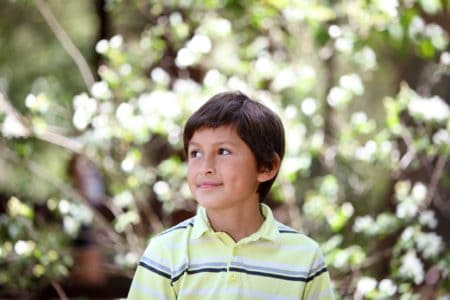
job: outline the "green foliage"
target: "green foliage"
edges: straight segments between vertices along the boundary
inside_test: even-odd
[[[19,292],[23,292],[27,290],[43,284],[51,280],[58,280],[69,275],[69,268],[72,263],[69,246],[70,240],[60,231],[56,215],[55,216],[55,222],[46,222],[38,221],[34,211],[33,207],[14,197],[7,202],[7,213],[0,216],[0,266],[0,286],[4,287],[4,292],[13,294]]]
[[[9,289],[34,288],[41,282],[67,276],[71,261],[62,259],[62,254],[83,224],[106,231],[115,245],[112,256],[125,273],[133,269],[149,235],[168,225],[175,212],[195,210],[185,179],[186,169],[182,146],[182,127],[188,116],[208,98],[219,91],[238,89],[260,100],[280,115],[286,128],[287,142],[286,156],[272,195],[288,212],[289,222],[321,242],[339,297],[415,299],[428,284],[425,278],[434,271],[441,275],[434,285],[435,297],[444,295],[449,286],[449,252],[446,243],[437,231],[436,200],[447,195],[450,180],[445,172],[450,152],[450,112],[448,103],[433,92],[438,83],[450,74],[450,55],[448,51],[448,32],[431,19],[445,10],[443,1],[189,1],[107,1],[107,13],[116,16],[117,35],[97,41],[92,50],[102,57],[97,81],[86,90],[65,81],[79,75],[74,69],[66,76],[36,80],[32,86],[22,83],[17,97],[12,89],[4,89],[23,118],[4,110],[0,122],[3,138],[0,145],[10,150],[0,153],[15,158],[11,164],[18,170],[30,170],[39,176],[34,164],[48,151],[47,157],[66,157],[75,150],[94,162],[105,181],[105,204],[115,219],[105,223],[94,206],[81,203],[79,195],[58,179],[68,159],[53,160],[58,165],[37,183],[48,187],[47,210],[55,214],[54,222],[38,220],[39,211],[13,197],[8,203],[8,213],[1,216],[1,263],[13,266],[0,272],[0,285]],[[416,73],[432,71],[414,81],[397,74],[418,59],[425,67]],[[35,151],[36,139],[62,146],[64,151],[49,147]],[[6,189],[0,173],[0,189],[13,194],[24,194],[20,187]],[[19,283],[9,280],[19,273],[25,274]],[[64,231],[56,232],[55,224],[63,224]],[[17,3],[15,9],[31,6]],[[156,206],[162,207],[162,212],[154,213]]]

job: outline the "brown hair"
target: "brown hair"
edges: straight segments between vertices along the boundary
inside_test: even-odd
[[[185,125],[183,134],[184,150],[187,155],[188,145],[196,130],[203,128],[217,128],[223,126],[232,126],[236,130],[238,135],[248,146],[254,155],[257,165],[258,170],[268,169],[272,171],[277,154],[281,161],[284,155],[285,147],[284,127],[279,117],[264,105],[251,99],[241,92],[224,92],[215,95],[211,98],[203,105],[190,117]],[[268,193],[277,175],[277,173],[273,178],[260,184],[257,191],[260,201],[264,200]]]

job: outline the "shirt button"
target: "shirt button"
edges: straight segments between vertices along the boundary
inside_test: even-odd
[[[237,277],[236,274],[231,274],[230,277],[230,282],[232,282],[233,283],[237,281]]]

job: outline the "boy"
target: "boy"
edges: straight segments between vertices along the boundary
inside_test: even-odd
[[[261,203],[268,193],[278,173],[285,146],[283,126],[280,119],[268,108],[239,92],[226,92],[215,95],[194,113],[186,123],[183,134],[184,148],[188,158],[188,184],[193,195],[200,207],[196,216],[169,229],[152,239],[138,266],[128,295],[128,299],[178,299],[182,300],[197,299],[333,299],[328,271],[316,242],[275,220],[269,207]]]

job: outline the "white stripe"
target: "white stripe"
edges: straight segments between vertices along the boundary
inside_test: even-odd
[[[309,272],[313,273],[311,272],[315,272],[320,269],[321,269],[326,266],[325,262],[323,261],[322,257],[318,257],[313,263],[310,270],[312,270]]]
[[[307,273],[309,270],[308,266],[300,265],[285,264],[281,263],[276,263],[258,260],[254,260],[248,259],[238,256],[234,257],[233,262],[261,267],[285,270],[294,270],[297,272],[302,272]]]
[[[170,275],[171,272],[169,268],[157,262],[152,260],[147,257],[143,257],[142,256],[141,261],[148,265],[166,273],[167,273]]]
[[[192,223],[193,225],[193,219],[195,218],[190,218],[186,220],[164,231],[159,234],[159,235],[163,235],[170,232],[174,230],[185,228],[185,227],[190,225]]]
[[[301,245],[280,245],[279,249],[285,251],[299,251],[311,253],[315,253],[317,251],[317,247],[310,245],[303,245],[299,244]]]
[[[278,228],[280,230],[287,230],[295,232],[299,232],[293,228],[292,228],[281,223],[277,222]]]
[[[300,276],[307,277],[310,271],[307,267],[303,266],[297,266],[289,264],[282,264],[272,263],[256,260],[252,260],[244,259],[241,257],[235,256],[231,262],[230,267],[239,267],[248,270],[259,271],[274,274],[290,276]],[[188,266],[189,270],[196,270],[204,268],[225,268],[229,265],[226,259],[222,257],[218,257],[216,258],[208,258],[200,260],[191,261]],[[177,268],[175,272],[175,278],[180,273],[184,271],[186,267],[186,264],[183,265]]]
[[[192,270],[204,268],[226,268],[228,264],[221,262],[212,263],[214,262],[211,263],[199,264],[190,264],[189,266],[189,270]]]
[[[150,253],[150,249],[148,248],[143,255],[141,259],[143,261],[150,261],[157,262],[157,264],[168,266],[170,264],[168,260],[156,255],[152,252],[153,253]]]
[[[213,263],[222,262],[226,263],[228,260],[228,258],[224,256],[211,256],[209,257],[204,257],[193,259],[192,259],[190,263],[193,264],[202,264]]]
[[[279,275],[292,276],[301,276],[306,278],[308,276],[308,272],[298,272],[282,269],[268,268],[240,263],[233,263],[232,262],[231,267],[240,267],[246,269],[244,270],[253,271],[260,271],[269,274]]]

